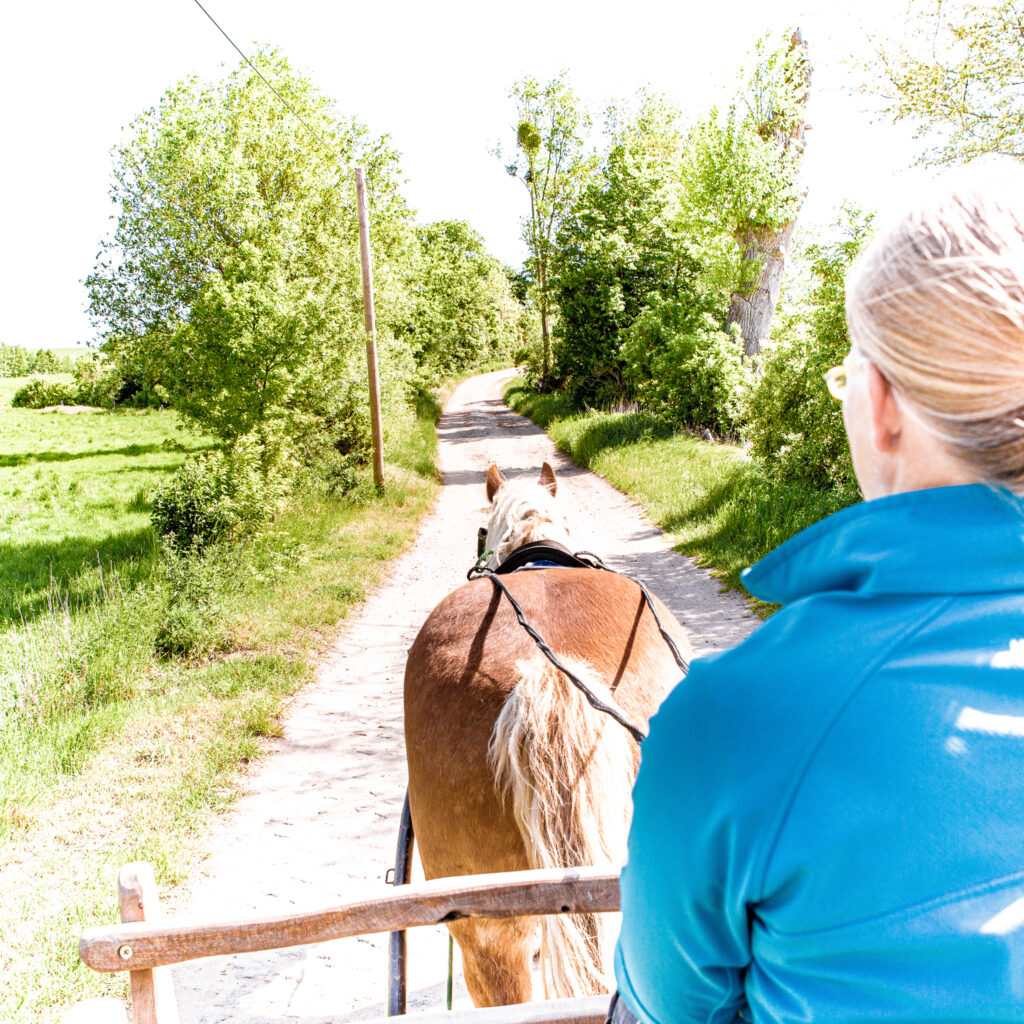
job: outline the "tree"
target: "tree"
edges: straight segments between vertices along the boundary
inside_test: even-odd
[[[411,317],[408,329],[414,354],[420,366],[442,376],[464,369],[485,355],[510,355],[518,337],[516,326],[522,307],[513,295],[509,279],[498,261],[487,253],[483,238],[464,221],[441,221],[417,227],[416,232],[420,247],[420,263],[412,285],[413,295]]]
[[[757,63],[742,96],[743,107],[733,106],[722,120],[715,111],[692,132],[683,171],[687,187],[690,220],[696,229],[712,234],[724,229],[740,247],[738,273],[732,284],[727,327],[742,334],[745,356],[755,363],[768,335],[803,194],[797,175],[804,146],[804,119],[809,90],[811,70],[803,37],[796,30],[784,45],[771,51],[764,39],[757,44]]]
[[[511,94],[517,107],[516,156],[506,166],[506,172],[522,181],[529,194],[531,214],[523,220],[524,239],[529,249],[541,321],[542,343],[541,386],[546,386],[550,364],[551,283],[549,277],[550,254],[557,229],[593,165],[593,160],[584,153],[584,137],[590,126],[590,118],[567,83],[565,71],[543,86],[530,76],[514,84]],[[500,147],[496,155],[503,160]]]
[[[550,266],[560,315],[553,345],[553,376],[576,403],[610,404],[632,400],[676,423],[726,432],[735,429],[740,393],[745,380],[738,347],[724,329],[727,302],[706,265],[700,238],[679,227],[681,192],[679,165],[684,139],[678,112],[664,99],[641,92],[635,105],[615,106],[608,111],[609,146],[598,169],[579,194],[557,233]]]
[[[813,281],[809,303],[787,324],[765,360],[764,372],[749,396],[745,434],[752,444],[752,453],[770,475],[848,494],[851,498],[858,493],[843,422],[841,405],[832,399],[823,382],[825,371],[841,362],[851,348],[845,316],[845,286],[851,265],[871,235],[873,215],[845,205],[835,226],[839,232],[838,239],[809,246],[808,253]]]
[[[1024,159],[1024,4],[1019,0],[956,3],[951,0],[908,0],[906,42],[874,38],[875,56],[863,66],[869,77],[862,88],[883,100],[883,110],[894,120],[914,123],[917,137],[938,141],[919,158],[925,164],[947,164],[969,160],[982,154],[995,153]]]
[[[635,115],[616,107],[608,110],[610,144],[598,170],[583,187],[562,220],[551,254],[551,280],[560,313],[553,350],[553,373],[576,401],[606,403],[627,396],[621,352],[622,333],[642,314],[653,291],[673,299],[692,288],[697,265],[671,225],[679,204],[678,164],[683,141],[678,112],[659,97],[641,94]]]
[[[326,100],[276,52],[259,53],[253,61],[296,113],[291,113],[246,64],[212,86],[190,79],[176,86],[132,124],[127,141],[116,149],[111,197],[117,208],[115,231],[103,244],[96,268],[88,280],[91,314],[107,336],[106,349],[141,378],[158,377],[176,408],[222,438],[232,440],[272,420],[286,421],[291,433],[321,431],[330,422],[342,446],[352,425],[353,390],[363,387],[356,357],[364,341],[353,170],[357,162],[365,165],[370,186],[378,318],[383,337],[402,310],[403,278],[412,244],[408,213],[397,187],[397,159],[384,140],[372,140],[355,120],[339,121]]]

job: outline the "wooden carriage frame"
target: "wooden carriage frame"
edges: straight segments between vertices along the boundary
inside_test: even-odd
[[[615,911],[619,909],[619,875],[597,868],[548,869],[440,879],[395,887],[356,902],[302,913],[235,920],[163,920],[152,867],[142,861],[122,867],[118,880],[118,900],[122,924],[89,929],[80,937],[79,954],[88,967],[103,973],[130,971],[132,1024],[180,1024],[169,966],[209,956],[237,954],[290,947],[379,932],[399,933],[410,927],[441,924],[463,918],[498,918]],[[560,999],[498,1007],[392,1016],[380,1020],[418,1024],[604,1024],[610,997],[603,995],[574,999]],[[116,1010],[102,1024],[124,1024],[123,1010]]]

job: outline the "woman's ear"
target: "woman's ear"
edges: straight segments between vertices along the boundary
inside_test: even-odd
[[[904,415],[892,386],[873,363],[868,362],[865,368],[871,426],[871,437],[873,445],[877,451],[883,454],[891,454],[897,450],[903,431],[903,421]]]

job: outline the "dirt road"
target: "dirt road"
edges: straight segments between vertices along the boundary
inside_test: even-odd
[[[598,552],[609,564],[645,581],[689,628],[696,653],[737,643],[757,624],[736,594],[722,594],[708,574],[671,550],[665,538],[630,501],[597,476],[577,468],[556,453],[546,434],[502,405],[501,394],[507,371],[466,380],[452,395],[439,428],[441,464],[445,485],[434,512],[425,519],[411,548],[395,563],[387,580],[346,623],[313,683],[292,703],[281,739],[268,745],[267,756],[248,774],[242,795],[209,837],[210,854],[176,906],[176,914],[239,917],[322,907],[371,895],[391,866],[406,781],[402,732],[402,681],[407,650],[433,605],[462,582],[475,556],[476,528],[485,523],[484,473],[493,460],[510,476],[537,472],[545,458],[556,465],[578,548]],[[201,961],[174,969],[182,1023],[298,1021],[307,1024],[354,1021],[386,1014],[387,936],[380,935],[265,954]],[[409,1009],[444,1008],[448,939],[441,929],[422,929],[410,935]],[[457,977],[456,1002],[469,1002]]]

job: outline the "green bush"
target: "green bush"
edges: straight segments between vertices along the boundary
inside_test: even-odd
[[[167,484],[159,488],[153,496],[151,518],[155,529],[161,536],[170,538],[178,547],[201,546],[214,540],[227,530],[228,524],[221,505],[222,481],[226,459],[221,451],[199,455],[185,461]]]
[[[631,392],[642,406],[667,417],[671,422],[696,428],[706,428],[721,434],[734,432],[739,420],[739,410],[748,375],[741,362],[742,349],[738,341],[723,331],[717,318],[707,312],[696,315],[689,304],[652,295],[648,306],[626,332],[621,350],[626,365],[625,374]]]
[[[811,311],[786,323],[777,342],[765,356],[762,376],[748,397],[745,432],[752,445],[752,455],[771,477],[856,495],[858,491],[842,417],[841,406],[830,397],[823,380],[826,370],[842,361],[851,347],[845,320],[845,281],[849,268],[869,233],[872,217],[848,207],[841,218],[842,238],[836,243],[811,247],[813,282]]]
[[[104,408],[114,408],[123,384],[122,375],[114,362],[93,356],[79,358],[74,365],[75,395],[78,404]]]
[[[752,445],[751,453],[769,476],[775,479],[802,483],[821,488],[835,488],[857,491],[840,405],[828,393],[823,380],[825,371],[843,360],[849,346],[841,336],[821,339],[794,331],[792,335],[775,344],[765,357],[763,375],[749,398],[745,433]]]
[[[14,408],[39,409],[51,406],[76,404],[76,391],[72,385],[54,381],[48,381],[41,378],[34,378],[13,394],[11,403]]]
[[[262,430],[242,437],[226,451],[207,452],[187,460],[167,484],[157,490],[153,498],[151,518],[156,531],[178,548],[202,548],[218,540],[241,540],[255,533],[263,523],[282,509],[292,488],[296,467],[282,432],[267,426]]]
[[[369,391],[364,352],[357,352],[347,355],[334,376],[321,382],[318,401],[305,410],[290,410],[288,422],[288,434],[294,446],[295,457],[314,477],[326,480],[332,493],[349,491],[358,481],[356,468],[370,461],[372,454],[372,436]],[[382,420],[386,435],[389,422],[405,420],[410,400],[414,399],[416,390],[434,378],[428,374],[418,373],[408,340],[381,335],[378,339],[378,366]]]
[[[167,606],[154,640],[155,651],[162,657],[201,657],[210,652],[218,638],[216,626],[219,617],[216,598],[223,576],[223,567],[213,548],[205,552],[198,547],[180,549],[174,545],[168,545],[161,554],[160,574],[168,586],[169,594]]]
[[[115,364],[92,355],[79,358],[73,365],[74,383],[66,383],[34,378],[16,392],[12,399],[12,405],[21,408],[38,409],[50,406],[79,404],[103,408],[113,408],[123,384],[121,373]]]

